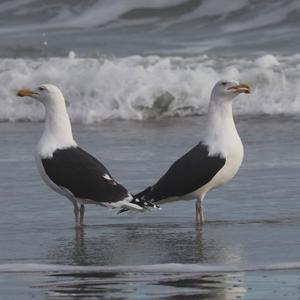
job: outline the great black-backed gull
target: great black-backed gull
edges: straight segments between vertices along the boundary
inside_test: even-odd
[[[153,205],[146,201],[137,199],[130,194],[125,187],[115,181],[109,172],[101,162],[79,147],[73,138],[71,125],[66,108],[64,96],[56,86],[49,84],[44,84],[32,90],[28,89],[21,89],[17,95],[21,97],[28,96],[40,101],[44,105],[46,113],[45,122],[45,128],[41,138],[38,143],[36,158],[36,162],[41,176],[46,183],[48,185],[57,192],[67,197],[74,205],[75,220],[77,226],[83,226],[83,221],[85,208],[83,204],[98,204],[115,208],[123,208],[141,211]]]
[[[244,84],[239,84],[235,81],[218,81],[213,89],[211,95],[206,123],[203,133],[203,137],[197,145],[176,161],[173,164],[163,176],[153,185],[136,195],[138,198],[156,203],[162,203],[180,200],[196,199],[196,221],[199,225],[204,223],[203,204],[203,200],[207,192],[226,183],[235,176],[241,165],[244,151],[242,142],[236,129],[233,117],[232,106],[233,99],[241,93],[250,93],[250,89],[248,85]],[[123,208],[121,211],[127,210]]]

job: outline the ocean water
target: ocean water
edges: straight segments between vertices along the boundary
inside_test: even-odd
[[[42,55],[57,56],[65,55],[72,50],[84,56],[96,56],[100,54],[123,56],[128,56],[138,54],[145,56],[158,54],[163,56],[176,55],[191,56],[210,53],[221,56],[251,55],[268,51],[272,53],[293,54],[299,50],[299,23],[300,5],[298,0],[267,0],[263,1],[251,0],[155,0],[151,1],[129,0],[116,1],[104,0],[67,0],[63,1],[55,0],[2,0],[0,4],[0,36],[2,43],[0,54],[4,56],[33,56],[38,57]]]
[[[20,87],[36,85],[47,82],[54,83],[62,89],[69,103],[69,110],[72,121],[86,124],[114,119],[130,120],[199,115],[205,112],[211,89],[215,82],[222,78],[234,78],[249,83],[253,89],[253,94],[236,104],[236,113],[240,115],[299,115],[299,73],[300,59],[298,42],[300,38],[298,29],[300,6],[299,1],[215,1],[182,0],[144,1],[127,0],[117,1],[42,1],[38,0],[22,1],[13,0],[0,2],[0,83],[2,87],[0,121],[41,120],[43,116],[41,108],[37,104],[17,103],[13,96]]]
[[[296,0],[269,0],[265,1],[245,0],[224,1],[214,0],[161,0],[157,1],[125,0],[119,1],[93,0],[85,1],[3,0],[0,4],[0,83],[2,87],[0,102],[1,106],[0,121],[43,120],[43,110],[36,104],[15,101],[13,96],[20,87],[33,86],[48,82],[58,85],[63,91],[69,104],[69,112],[73,122],[88,124],[110,120],[142,120],[200,115],[205,113],[211,89],[217,80],[226,78],[244,81],[251,85],[253,93],[235,104],[235,113],[239,115],[286,115],[299,117],[300,55],[300,42],[299,26],[300,2]]]
[[[299,188],[300,150],[300,34],[299,28],[300,2],[296,0],[153,0],[149,1],[139,0],[1,0],[0,5],[0,183],[0,299],[186,299],[279,299],[300,299],[300,216]],[[36,144],[43,128],[44,113],[41,105],[31,100],[16,98],[18,88],[36,86],[42,83],[56,84],[64,92],[75,136],[80,145],[100,159],[117,179],[133,192],[137,192],[158,179],[172,162],[198,142],[201,135],[211,89],[218,79],[234,79],[250,84],[252,91],[251,95],[240,95],[234,102],[234,112],[240,134],[245,145],[245,159],[240,171],[231,183],[210,193],[205,201],[206,224],[202,229],[194,226],[194,201],[178,202],[144,214],[129,214],[117,215],[115,210],[87,206],[85,230],[75,230],[72,207],[68,201],[47,188],[38,176],[33,157]]]
[[[38,175],[33,158],[36,141],[43,128],[43,123],[2,123],[0,131],[1,136],[0,181],[1,216],[0,221],[0,299],[220,299],[299,299],[300,277],[299,198],[300,188],[297,179],[299,173],[300,121],[287,118],[239,118],[237,124],[245,145],[245,160],[237,177],[229,184],[208,194],[205,203],[205,213],[207,222],[203,228],[195,227],[195,216],[194,201],[178,202],[144,214],[140,213],[117,215],[117,211],[93,206],[87,206],[84,230],[76,231],[71,203],[45,186]],[[172,162],[197,142],[203,123],[203,117],[191,117],[142,122],[134,121],[113,121],[90,125],[74,125],[74,133],[79,144],[100,159],[110,170],[115,177],[134,193],[155,181]]]
[[[300,55],[296,54],[291,57],[275,56],[269,54],[256,58],[227,58],[200,56],[191,58],[177,57],[152,57],[133,56],[122,58],[78,58],[71,56],[67,58],[42,58],[36,59],[20,58],[16,59],[10,58],[0,59],[0,83],[2,87],[0,121],[34,121],[43,120],[43,109],[39,104],[32,101],[16,101],[15,95],[19,87],[34,87],[42,83],[50,82],[59,86],[64,93],[68,104],[68,110],[72,121],[77,123],[90,124],[108,120],[143,120],[200,115],[205,113],[213,85],[222,78],[235,79],[248,83],[252,88],[252,95],[240,95],[240,100],[235,102],[235,114],[243,116],[248,115],[285,115],[299,117],[300,111],[299,98],[300,74]]]

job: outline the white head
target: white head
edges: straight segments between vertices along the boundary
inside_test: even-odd
[[[33,89],[29,89],[25,88],[18,91],[17,96],[22,97],[28,96],[39,101],[44,104],[46,112],[45,129],[41,139],[38,145],[38,153],[43,157],[51,157],[53,152],[57,149],[68,148],[66,147],[76,146],[76,142],[74,140],[72,135],[72,131],[70,122],[66,108],[64,97],[60,90],[56,86],[49,84],[43,84]]]
[[[216,83],[212,91],[211,98],[212,101],[217,102],[225,102],[232,101],[235,97],[241,93],[245,93],[248,94],[250,93],[250,88],[247,84],[241,83],[240,84],[236,81],[232,80],[231,81],[221,80]]]
[[[226,157],[228,153],[238,153],[237,155],[243,154],[243,147],[234,123],[232,105],[233,99],[241,93],[250,94],[250,88],[248,85],[232,80],[221,80],[216,83],[212,91],[209,106],[206,125],[206,129],[204,132],[203,140],[205,144],[209,145],[209,151],[210,155],[215,154],[220,154]]]
[[[63,96],[59,88],[51,84],[43,84],[33,89],[29,89],[25,88],[18,91],[17,96],[24,97],[24,96],[28,96],[39,101],[45,105],[45,106],[53,104],[65,104],[65,101]]]

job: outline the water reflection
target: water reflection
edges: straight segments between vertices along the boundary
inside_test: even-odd
[[[242,298],[246,292],[246,290],[243,286],[241,273],[229,274],[200,274],[174,280],[166,281],[159,284],[169,286],[175,288],[174,292],[176,292],[175,294],[165,298],[170,300],[185,299],[212,299],[216,300],[235,299]]]
[[[216,226],[207,226],[203,229],[195,229],[192,223],[182,224],[175,223],[147,224],[134,224],[113,224],[97,226],[88,226],[84,229],[77,230],[73,238],[63,237],[59,239],[59,243],[48,253],[48,257],[52,263],[59,264],[84,265],[146,265],[168,263],[181,263],[222,264],[235,263],[239,261],[240,255],[240,249],[237,243],[228,244],[226,240],[219,236],[215,229]]]
[[[68,299],[90,299],[97,296],[100,299],[128,299],[130,294],[130,299],[168,299],[172,300],[179,299],[211,299],[218,300],[242,298],[247,291],[243,286],[242,277],[241,273],[229,274],[169,274],[162,272],[149,273],[139,272],[90,272],[88,273],[74,273],[55,275],[55,281],[47,287],[48,299],[58,299],[68,297]]]
[[[98,226],[88,226],[83,229],[77,230],[73,238],[62,240],[49,253],[49,259],[56,264],[67,264],[85,266],[134,266],[174,263],[193,264],[226,264],[239,258],[239,249],[232,244],[229,248],[225,241],[216,237],[214,226],[208,226],[195,229],[193,223],[180,224],[176,223],[144,224],[134,224],[113,224]],[[92,269],[81,272],[52,274],[55,279],[47,288],[48,299],[56,299],[68,295],[68,299],[73,299],[71,295],[79,296],[83,299],[91,297],[101,297],[101,299],[127,299],[130,293],[130,298],[143,299],[153,298],[158,299],[180,299],[184,295],[184,299],[227,299],[227,295],[233,295],[241,297],[245,291],[241,282],[241,274],[217,274],[213,275],[206,272],[200,274],[165,272],[162,265],[160,269],[132,271],[124,269],[117,271],[96,271]]]

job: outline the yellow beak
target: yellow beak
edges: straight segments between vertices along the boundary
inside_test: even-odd
[[[28,96],[32,96],[34,93],[29,89],[25,88],[20,90],[19,90],[17,94],[17,96],[21,97]]]
[[[234,90],[235,92],[242,93],[250,94],[251,93],[251,89],[250,89],[249,85],[242,83],[240,84],[239,84],[235,86],[229,87],[228,90]]]

